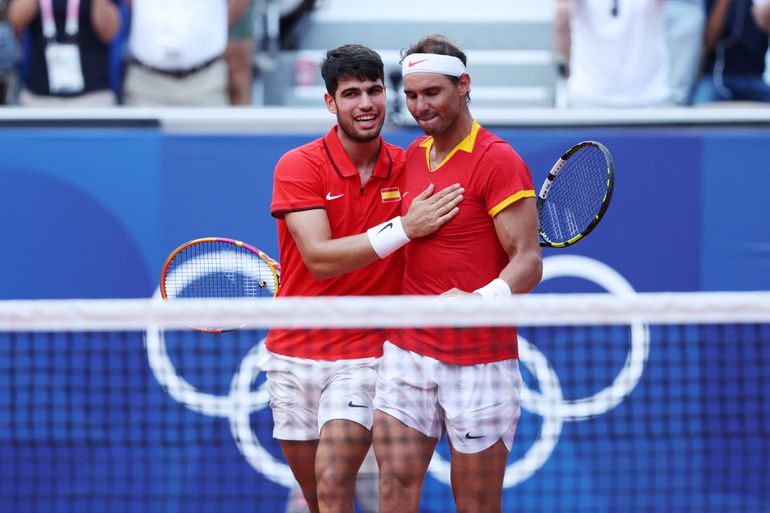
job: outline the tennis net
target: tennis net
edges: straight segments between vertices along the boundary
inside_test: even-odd
[[[293,478],[272,435],[272,421],[263,373],[258,369],[266,328],[322,328],[332,330],[356,328],[440,327],[449,346],[454,333],[469,329],[488,330],[517,325],[523,379],[522,413],[505,475],[503,511],[532,512],[770,512],[770,293],[691,293],[687,294],[638,294],[624,298],[605,294],[531,295],[493,303],[476,298],[297,298],[274,300],[182,300],[166,303],[153,300],[33,301],[0,301],[0,512],[149,512],[299,511]],[[438,445],[423,488],[421,512],[454,511],[449,481],[449,449],[444,439]],[[360,487],[358,511],[376,510],[376,477]],[[192,325],[242,326],[221,335],[186,329]]]

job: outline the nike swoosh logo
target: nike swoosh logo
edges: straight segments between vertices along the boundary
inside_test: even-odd
[[[327,192],[326,199],[330,201],[333,200],[340,198],[344,196],[344,194],[345,193],[333,196],[332,196],[330,192]]]
[[[354,404],[352,400],[348,403],[348,407],[355,408],[367,408],[367,406],[365,405],[360,405]]]
[[[383,232],[385,230],[393,227],[393,223],[391,222],[384,226],[377,232],[378,234]]]
[[[484,438],[484,435],[478,436],[474,436],[469,433],[471,432],[467,432],[465,435],[465,438],[470,440],[473,439],[477,439]]]
[[[426,61],[430,59],[422,59],[420,60],[412,61],[408,63],[408,67],[410,68],[418,64]]]
[[[409,194],[409,191],[405,192],[402,196],[402,199],[407,195]]]

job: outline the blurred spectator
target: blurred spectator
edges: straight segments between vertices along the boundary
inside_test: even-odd
[[[570,107],[650,107],[670,105],[671,97],[666,29],[665,0],[557,0],[554,30],[556,51],[567,79],[567,102]]]
[[[131,12],[131,30],[129,36],[129,50],[131,58],[127,68],[123,91],[125,104],[133,106],[223,106],[228,104],[228,69],[223,57],[227,45],[228,25],[228,0],[130,0]]]
[[[696,89],[693,102],[697,104],[725,101],[747,101],[770,102],[770,86],[764,81],[765,59],[768,48],[768,34],[758,26],[752,14],[752,0],[707,0],[706,7],[708,12],[705,39],[706,57],[703,75]]]
[[[16,67],[21,55],[20,49],[13,30],[7,19],[7,14],[8,0],[0,0],[0,106],[11,102],[16,88],[17,75],[16,74]]]
[[[253,53],[255,44],[254,33],[254,6],[255,0],[229,0],[229,17],[230,27],[229,38],[225,54],[229,75],[229,99],[231,105],[248,105],[252,103],[251,94],[253,82]]]
[[[754,0],[753,4],[753,13],[756,24],[764,31],[770,33],[770,0]]]
[[[704,4],[704,0],[668,0],[666,4],[667,20],[667,30],[670,64],[670,76],[672,91],[672,100],[679,105],[690,105],[693,90],[697,80],[701,62],[701,56],[706,18]]]
[[[35,107],[67,106],[72,107],[99,107],[115,105],[116,97],[110,87],[109,45],[120,29],[121,19],[117,0],[11,0],[8,9],[8,19],[18,34],[27,29],[28,39],[25,47],[26,69],[20,99],[20,105]]]

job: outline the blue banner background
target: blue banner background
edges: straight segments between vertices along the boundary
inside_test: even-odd
[[[9,246],[0,256],[5,275],[0,282],[0,298],[58,298],[143,297],[153,293],[164,257],[179,244],[199,236],[217,235],[243,239],[278,257],[275,224],[269,213],[273,166],[282,153],[315,137],[308,135],[174,135],[150,129],[42,130],[0,132],[0,214],[5,221],[0,228],[0,236]],[[553,130],[499,129],[495,132],[512,143],[530,166],[536,184],[540,184],[556,157],[575,141],[592,138],[603,141],[612,151],[617,170],[615,195],[609,214],[596,231],[569,252],[599,259],[622,273],[639,291],[730,290],[757,290],[770,288],[770,225],[762,222],[770,209],[761,196],[770,184],[770,176],[762,169],[770,156],[769,130],[723,129],[655,130],[651,129]],[[406,145],[418,132],[407,130],[385,134],[394,143]]]

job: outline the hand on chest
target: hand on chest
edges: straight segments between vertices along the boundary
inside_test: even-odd
[[[438,193],[444,189],[454,184],[459,184],[465,189],[463,201],[460,205],[460,212],[457,217],[461,219],[469,214],[478,215],[478,211],[485,212],[486,202],[482,185],[473,172],[472,162],[468,159],[462,159],[460,155],[456,155],[451,159],[432,171],[428,171],[427,159],[422,159],[407,166],[406,171],[404,193],[404,211],[409,208],[413,200],[432,184],[434,185],[434,194]]]

